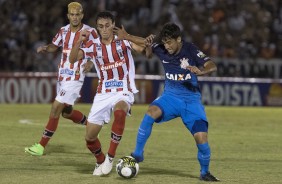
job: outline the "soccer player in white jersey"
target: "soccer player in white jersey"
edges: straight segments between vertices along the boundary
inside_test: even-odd
[[[89,26],[82,23],[81,21],[83,17],[83,9],[80,3],[73,2],[68,5],[68,14],[69,24],[61,28],[53,39],[52,43],[47,45],[38,47],[37,51],[38,53],[49,52],[53,52],[57,51],[59,47],[62,47],[61,61],[58,67],[59,68],[58,77],[57,91],[57,95],[52,105],[51,111],[49,116],[49,120],[46,126],[40,141],[30,147],[25,147],[25,152],[26,152],[32,155],[39,156],[43,155],[45,147],[48,143],[52,136],[55,132],[57,128],[61,113],[63,117],[72,120],[74,123],[86,125],[86,119],[87,119],[85,115],[79,111],[72,108],[75,102],[80,96],[80,92],[85,76],[85,72],[89,71],[94,65],[84,60],[80,60],[73,64],[69,63],[69,55],[72,47],[74,43],[78,40],[81,30],[87,29],[91,33],[87,39],[93,40],[99,37],[95,29]],[[85,43],[81,43],[82,46]]]
[[[76,62],[77,59],[88,58],[89,62],[94,62],[94,63],[99,79],[96,95],[95,95],[92,107],[87,120],[86,135],[85,139],[88,148],[96,158],[97,162],[94,170],[93,175],[99,176],[108,174],[111,172],[113,165],[113,159],[115,156],[118,145],[121,140],[124,131],[126,115],[130,115],[130,108],[134,101],[134,93],[138,92],[135,85],[135,70],[134,61],[131,52],[133,50],[139,53],[143,52],[145,47],[145,39],[137,37],[134,37],[135,43],[131,43],[126,40],[119,40],[114,36],[113,31],[115,24],[114,16],[108,11],[98,13],[96,20],[97,28],[100,38],[95,41],[88,41],[85,47],[79,47],[87,35],[87,31],[83,31],[77,42],[72,49],[70,56],[70,63]],[[106,156],[102,151],[102,150],[98,135],[104,124],[109,124],[112,112],[114,115],[114,119],[111,130],[111,142]]]

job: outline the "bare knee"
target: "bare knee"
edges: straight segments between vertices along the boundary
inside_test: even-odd
[[[147,115],[148,115],[155,119],[159,118],[162,114],[162,113],[161,109],[157,106],[153,105],[152,107],[151,105],[147,111]]]
[[[194,134],[194,138],[197,144],[203,144],[207,142],[208,142],[208,133],[206,132],[198,132]]]
[[[64,107],[64,104],[60,103],[56,101],[52,104],[51,112],[50,113],[50,117],[55,118],[59,118],[62,111]]]
[[[72,113],[73,107],[70,105],[67,106],[66,105],[62,111],[62,116],[65,118],[69,118],[71,113]]]
[[[85,139],[86,141],[90,141],[91,142],[96,140],[101,129],[102,129],[102,125],[98,125],[89,123],[87,123],[86,132]]]

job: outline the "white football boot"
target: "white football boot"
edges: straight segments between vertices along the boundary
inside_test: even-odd
[[[105,160],[102,165],[102,173],[105,175],[109,174],[111,171],[113,167],[113,160],[115,159],[111,158],[107,153]]]
[[[100,164],[96,163],[95,166],[95,170],[94,168],[93,175],[96,176],[102,176],[103,175],[102,170],[102,165],[104,164]]]

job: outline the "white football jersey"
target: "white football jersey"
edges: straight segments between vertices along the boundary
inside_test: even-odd
[[[62,48],[62,52],[61,59],[60,63],[58,67],[59,71],[58,72],[58,81],[76,81],[74,80],[84,81],[85,75],[83,71],[83,66],[86,61],[87,60],[80,60],[72,64],[69,61],[69,56],[72,48],[74,44],[75,44],[79,37],[79,32],[84,29],[88,29],[91,33],[88,38],[89,40],[93,40],[98,38],[98,35],[96,29],[84,24],[80,30],[76,32],[71,32],[69,24],[60,29],[59,31],[53,39],[52,43],[57,46]],[[87,42],[83,42],[81,46],[82,46]]]
[[[84,53],[84,58],[91,59],[94,63],[99,79],[97,90],[97,93],[117,92],[119,91],[137,93],[138,91],[135,84],[135,67],[133,58],[131,52],[131,46],[128,40],[118,40],[115,38],[111,43],[107,45],[103,44],[99,38],[94,41],[88,41],[84,49],[83,47],[82,49]]]

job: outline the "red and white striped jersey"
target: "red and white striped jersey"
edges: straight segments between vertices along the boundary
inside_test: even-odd
[[[128,40],[118,40],[115,38],[110,44],[106,45],[102,43],[100,39],[96,39],[95,41],[88,41],[85,48],[81,48],[84,53],[84,58],[91,59],[94,63],[99,79],[97,90],[97,93],[103,93],[123,91],[124,92],[131,91],[129,92],[137,93],[138,91],[135,84],[135,67],[133,58],[131,52],[132,48]]]
[[[87,60],[80,60],[72,65],[69,61],[69,56],[72,48],[74,44],[75,44],[79,37],[79,32],[84,29],[88,29],[91,33],[88,38],[89,40],[93,40],[98,38],[98,35],[96,29],[84,24],[80,30],[76,32],[71,32],[70,28],[70,24],[68,24],[60,29],[59,31],[53,39],[52,42],[55,46],[62,47],[62,50],[61,61],[58,67],[59,71],[58,72],[58,81],[74,81],[72,80],[84,81],[85,75],[83,71],[83,66],[86,61]],[[81,46],[84,46],[85,41]]]

